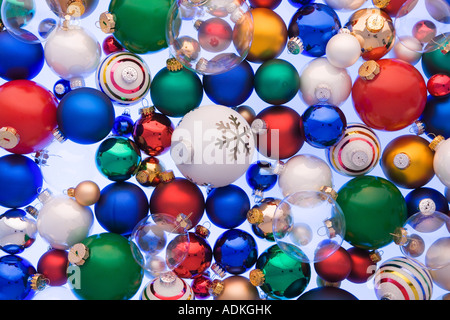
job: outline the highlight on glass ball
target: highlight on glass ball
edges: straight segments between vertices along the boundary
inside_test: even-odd
[[[238,65],[246,58],[252,42],[253,34],[253,21],[251,12],[246,2],[227,0],[197,1],[193,0],[175,1],[169,13],[167,32],[167,40],[171,54],[187,68],[201,74],[208,75],[219,74],[230,70]]]

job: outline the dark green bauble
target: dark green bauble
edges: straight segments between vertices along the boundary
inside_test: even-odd
[[[345,215],[346,233],[344,239],[354,246],[364,249],[373,250],[383,247],[391,243],[394,239],[393,235],[398,227],[402,227],[406,221],[407,217],[407,208],[405,199],[399,189],[391,182],[381,177],[369,176],[359,176],[349,181],[338,190],[337,202]]]
[[[450,53],[445,50],[441,50],[441,48],[444,48],[449,45],[450,41],[448,38],[448,33],[442,36],[438,36],[435,40],[441,46],[436,50],[426,52],[422,54],[422,66],[424,74],[429,78],[433,75],[438,74],[446,74],[450,76]]]

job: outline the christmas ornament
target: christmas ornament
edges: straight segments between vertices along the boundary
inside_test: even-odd
[[[216,264],[223,270],[228,273],[235,275],[241,274],[249,270],[255,263],[258,258],[258,249],[256,241],[251,234],[243,230],[234,228],[227,230],[220,235],[218,237],[215,242],[213,250],[213,254]]]
[[[258,161],[250,165],[246,173],[246,181],[248,185],[252,188],[255,198],[255,202],[259,202],[263,197],[264,192],[272,189],[276,184],[278,176],[272,172],[272,168],[270,163],[263,161]]]
[[[435,97],[444,97],[449,95],[450,93],[450,76],[443,74],[435,74],[428,79],[427,84],[427,89],[430,94],[431,95]]]
[[[93,13],[96,9],[100,0],[77,0],[73,1],[61,0],[52,1],[47,1],[52,9],[55,10],[59,9],[61,11],[55,11],[60,15],[64,15],[69,14],[83,19],[87,17]],[[55,2],[61,6],[57,8],[53,8]]]
[[[132,118],[128,109],[125,109],[122,114],[116,117],[113,124],[112,133],[115,135],[123,136],[129,138],[131,137],[133,132],[134,126],[134,121]]]
[[[415,65],[421,60],[422,54],[421,50],[422,46],[420,42],[416,38],[408,36],[402,36],[400,41],[396,41],[392,50],[393,56],[395,58],[409,63]]]
[[[8,154],[0,157],[0,205],[9,208],[17,208],[26,206],[35,200],[38,195],[38,190],[43,186],[43,178],[42,173],[37,164],[27,157],[22,155]]]
[[[307,263],[320,262],[328,258],[338,250],[344,239],[346,228],[346,223],[344,215],[341,209],[334,199],[332,189],[327,192],[319,191],[301,191],[291,194],[282,200],[275,211],[272,224],[273,228],[273,235],[279,248],[294,259]]]
[[[437,211],[447,215],[449,214],[449,204],[447,198],[443,194],[436,190],[432,188],[428,187],[420,187],[409,192],[405,197],[406,205],[407,203],[408,217],[410,217],[419,212],[428,212]]]
[[[349,274],[346,279],[351,282],[356,284],[361,283],[365,283],[375,274],[377,267],[377,263],[381,260],[381,256],[376,250],[372,251],[355,247],[351,247],[346,250],[350,256],[351,260],[351,270]]]
[[[280,5],[281,1],[282,0],[253,0],[249,1],[249,3],[252,8],[257,8],[261,7],[266,8],[273,10],[277,8]]]
[[[206,208],[205,206],[206,213],[209,219],[214,225],[224,229],[229,229],[239,227],[246,219],[247,212],[250,208],[250,199],[243,189],[236,185],[230,184],[231,185],[212,189],[208,194],[206,200]]]
[[[301,116],[292,108],[285,106],[269,106],[260,111],[253,121],[251,126],[252,130],[256,135],[256,147],[259,153],[266,157],[273,159],[284,159],[289,158],[296,154],[302,147],[304,143],[303,125]]]
[[[39,84],[28,80],[12,80],[0,86],[0,147],[1,147],[12,153],[23,154],[31,153],[46,147],[52,142],[53,138],[52,131],[57,127],[56,115],[58,104],[57,100],[52,93]]]
[[[155,76],[152,82],[150,93],[152,101],[156,109],[167,116],[172,117],[182,117],[187,113],[201,104],[203,97],[203,89],[201,80],[196,73],[183,67],[175,58],[169,58],[166,63],[166,67],[160,70]]]
[[[171,121],[166,115],[155,112],[155,107],[144,107],[139,110],[140,118],[134,123],[133,136],[134,141],[140,150],[142,150],[146,155],[153,156],[158,156],[163,154],[169,150],[171,143],[172,134],[174,130],[174,127]]]
[[[345,115],[341,110],[341,109],[335,106],[326,104],[316,104],[318,105],[313,105],[307,108],[302,115],[302,119],[305,137],[305,141],[315,148],[320,148],[324,149],[332,146],[338,143],[342,138],[344,136],[347,125],[347,121]]]
[[[359,40],[361,48],[361,57],[365,60],[377,60],[383,57],[393,48],[396,36],[393,20],[387,13],[377,8],[364,8],[356,11],[350,16],[345,26]]]
[[[186,229],[189,230],[196,226],[201,219],[205,209],[205,200],[202,192],[198,186],[185,178],[175,177],[172,171],[167,171],[161,177],[162,181],[153,191],[150,197],[150,212],[152,215],[159,214],[165,214],[171,216],[176,219],[181,214],[185,216]]]
[[[124,181],[130,179],[135,173],[141,161],[141,151],[133,140],[119,136],[112,136],[102,141],[98,148],[95,157],[96,165],[98,170],[103,176],[112,181]]]
[[[102,46],[103,52],[107,55],[120,52],[125,51],[125,49],[117,40],[113,35],[108,35],[103,41]]]
[[[443,290],[449,291],[450,286],[449,275],[450,267],[448,266],[435,270],[430,270],[430,273],[432,277],[433,283],[434,284],[440,288],[445,289]]]
[[[419,71],[411,65],[400,60],[390,59],[383,59],[376,61],[366,61],[359,69],[359,75],[353,84],[352,93],[352,99],[355,110],[363,122],[370,127],[374,129],[388,131],[398,131],[410,125],[418,118],[425,108],[427,93],[425,81]],[[398,106],[407,103],[409,107],[407,109],[402,112],[397,111]]]
[[[435,152],[433,160],[433,165],[434,171],[439,180],[444,186],[449,187],[450,185],[450,174],[446,164],[448,160],[450,154],[449,150],[450,142],[445,140],[443,136],[438,135],[432,142],[430,146]]]
[[[233,275],[227,277],[219,282],[222,288],[218,294],[214,295],[214,300],[237,300],[241,301],[250,300],[260,300],[258,289],[254,286],[253,286],[248,278],[238,275]]]
[[[336,200],[345,216],[346,233],[344,239],[352,245],[359,248],[371,250],[383,247],[393,242],[392,235],[396,228],[403,226],[407,216],[407,211],[405,199],[399,190],[392,182],[380,177],[366,175],[362,176],[354,177],[340,188]]]
[[[250,272],[250,280],[253,285],[258,287],[272,299],[283,300],[292,299],[302,294],[309,284],[311,277],[311,269],[309,264],[292,258],[283,251],[276,245],[272,245],[263,252],[258,258],[256,264],[255,269]]]
[[[382,169],[387,179],[394,183],[398,186],[403,188],[412,189],[421,187],[428,183],[434,176],[433,164],[434,152],[429,146],[429,141],[419,136],[413,135],[401,135],[388,143],[384,149],[380,163]]]
[[[117,233],[126,236],[130,234],[138,223],[148,215],[149,207],[147,196],[141,188],[134,184],[124,181],[122,182],[116,182],[108,185],[102,189],[98,200],[95,205],[95,216],[100,225],[107,231]]]
[[[336,172],[345,176],[354,176],[363,175],[370,172],[377,165],[381,155],[381,143],[375,132],[364,124],[352,123],[347,125],[343,136],[338,143],[325,150],[325,155],[329,164]]]
[[[322,57],[326,52],[326,46],[331,37],[337,34],[341,27],[341,23],[339,17],[333,9],[325,4],[312,3],[303,6],[298,9],[292,17],[288,26],[288,36],[289,40],[287,44],[288,51],[293,54],[302,54],[311,57]]]
[[[274,198],[264,198],[257,204],[250,209],[247,214],[247,220],[251,225],[253,233],[259,238],[264,239],[271,242],[275,241],[273,233],[273,222],[275,218],[275,213],[280,214],[285,214],[289,213],[289,207],[285,203],[280,207],[279,207],[281,200]]]
[[[59,79],[54,85],[53,89],[53,93],[57,99],[61,100],[64,96],[72,90],[70,83],[70,81],[63,79]]]
[[[43,276],[47,279],[47,285],[55,287],[65,285],[67,282],[67,268],[69,264],[68,256],[68,252],[64,250],[56,249],[50,249],[41,256],[38,261],[37,266],[37,272]]]
[[[217,105],[204,105],[193,110],[184,116],[172,134],[172,142],[170,150],[172,159],[182,175],[196,184],[208,186],[215,188],[227,185],[234,182],[245,173],[251,163],[254,151],[254,139],[249,124],[239,113],[228,107]]]
[[[395,17],[402,6],[406,1],[407,0],[392,0],[388,1],[382,0],[372,0],[373,5],[378,8],[381,9],[387,13],[392,17]]]
[[[72,187],[67,190],[67,195],[74,198],[80,205],[85,206],[90,206],[96,204],[100,197],[100,189],[98,185],[94,182],[89,180],[86,180],[79,183],[76,187]]]
[[[289,4],[294,7],[297,8],[298,8],[304,5],[309,4],[314,1],[310,0],[288,0]]]
[[[339,246],[339,248],[323,260],[314,263],[314,268],[316,272],[323,280],[331,282],[337,282],[342,281],[346,279],[350,273],[352,268],[352,261],[350,255],[345,248]]]
[[[326,286],[314,288],[304,293],[297,298],[297,300],[305,301],[306,300],[349,300],[347,301],[356,300],[360,300],[351,293],[343,289],[336,287]]]
[[[381,264],[374,277],[375,293],[379,300],[430,300],[433,289],[433,283],[429,272],[418,264],[404,257],[399,256],[387,260]]]
[[[29,217],[25,211],[20,209],[11,209],[0,215],[0,249],[9,254],[19,254],[32,245],[36,241],[37,231],[36,222],[34,218]]]
[[[253,20],[253,35],[247,57],[246,58],[249,62],[258,63],[262,63],[269,60],[274,59],[280,56],[284,50],[286,45],[288,34],[286,25],[282,18],[274,11],[267,8],[254,8],[250,10]],[[244,34],[242,34],[241,39],[245,39]]]
[[[169,13],[171,1],[167,0],[149,3],[147,0],[127,0],[118,2],[116,1],[109,3],[108,11],[101,14],[99,18],[102,31],[108,35],[112,34],[127,51],[137,54],[144,54],[159,51],[167,47],[165,34],[166,19]]]
[[[202,80],[205,93],[211,101],[217,104],[232,107],[236,107],[245,102],[251,95],[254,89],[254,71],[250,64],[247,60],[244,60],[232,69],[220,74],[210,75],[204,75]]]
[[[213,282],[206,272],[203,274],[193,279],[191,286],[194,293],[196,299],[208,299],[211,295],[209,292]]]
[[[327,58],[321,56],[320,58],[316,58],[307,63],[300,73],[300,88],[299,93],[300,97],[305,103],[308,106],[314,105],[323,102],[340,107],[347,99],[350,95],[352,88],[352,80],[346,69],[342,68],[337,68],[329,62]]]
[[[31,290],[30,281],[32,277],[36,274],[36,269],[29,261],[19,256],[13,255],[7,255],[0,257],[0,300],[24,300],[28,297],[32,296],[34,292]]]
[[[435,50],[423,53],[422,56],[421,64],[424,75],[429,78],[433,75],[442,73],[450,76],[450,69],[449,65],[450,55],[448,55],[450,45],[450,41],[448,38],[448,33],[444,35],[438,35],[433,41],[438,48]]]
[[[112,103],[106,95],[97,89],[87,87],[74,90],[65,95],[59,103],[56,115],[57,115],[58,128],[65,139],[68,139],[80,144],[92,144],[103,140],[111,131],[114,123],[115,115],[115,111]]]
[[[81,242],[76,244],[71,247],[68,255],[70,264],[68,271],[68,282],[71,289],[76,296],[82,300],[127,300],[132,298],[138,291],[143,279],[143,271],[134,259],[130,247],[130,241],[120,235],[113,233],[102,233],[90,236]]]
[[[346,68],[350,67],[356,63],[360,57],[361,53],[361,47],[359,42],[357,38],[351,34],[347,28],[341,28],[338,33],[331,37],[328,41],[325,50],[326,57],[329,62],[334,66],[338,68]]]
[[[250,107],[246,105],[240,105],[240,106],[233,108],[236,112],[237,112],[247,121],[250,126],[256,117],[256,112]]]
[[[0,31],[0,50],[2,53],[2,58],[0,62],[0,77],[7,81],[25,79],[30,80],[36,77],[41,71],[44,65],[44,51],[41,43],[30,43],[24,42],[11,35],[11,33],[6,31]]]
[[[325,0],[325,3],[332,8],[337,11],[347,12],[348,11],[354,11],[360,8],[365,2],[365,0]]]
[[[426,104],[424,110],[417,121],[413,124],[413,128],[417,134],[421,134],[425,133],[428,135],[435,136],[440,135],[447,139],[450,138],[450,131],[446,123],[450,116],[449,110],[448,106],[450,105],[450,96],[440,97],[436,97],[429,95],[427,99]]]
[[[171,272],[167,272],[152,280],[143,290],[141,294],[141,300],[194,300],[194,293],[192,288],[185,280],[178,277],[175,273]]]
[[[96,71],[96,86],[112,100],[116,104],[129,106],[137,103],[143,99],[149,93],[151,82],[151,73],[149,68],[145,61],[138,55],[128,52],[117,52],[106,57],[99,65]]]
[[[142,186],[147,187],[156,187],[161,181],[161,173],[166,172],[164,164],[157,158],[151,156],[142,160],[139,166],[138,170],[136,174],[136,179],[138,183]]]

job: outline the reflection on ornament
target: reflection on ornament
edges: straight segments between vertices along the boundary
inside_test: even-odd
[[[450,93],[450,76],[443,74],[435,74],[428,79],[427,85],[427,89],[430,94],[431,95],[435,97],[444,97],[449,95]]]
[[[280,214],[289,214],[290,210],[289,206],[283,204],[281,208],[280,205],[281,199],[269,198],[264,198],[258,204],[254,206],[248,211],[247,216],[247,220],[252,226],[252,230],[255,235],[259,238],[274,242],[275,240],[273,233],[273,222],[275,218],[275,213]]]
[[[26,211],[19,209],[11,209],[0,215],[0,249],[9,254],[19,254],[29,247],[35,242],[37,234],[37,228],[35,219],[27,215]]]
[[[250,300],[260,300],[258,289],[252,285],[249,279],[243,276],[237,275],[232,275],[234,276],[229,276],[220,282],[221,288],[220,292],[214,294],[214,300],[237,300],[241,301]]]
[[[194,300],[194,293],[190,285],[184,280],[178,277],[175,273],[171,272],[167,272],[150,281],[143,290],[140,297],[141,300]]]

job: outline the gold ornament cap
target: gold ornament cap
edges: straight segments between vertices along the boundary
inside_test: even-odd
[[[377,262],[381,261],[381,255],[378,250],[373,250],[375,251],[370,252],[370,255],[369,256],[372,262],[375,263],[379,263]]]
[[[44,290],[48,283],[48,281],[44,276],[44,275],[36,273],[36,274],[33,275],[30,280],[30,288],[35,291],[40,291]]]
[[[81,0],[75,0],[70,3],[67,9],[67,14],[74,17],[81,17],[85,12],[85,7],[82,2]]]
[[[422,122],[418,120],[416,120],[413,124],[411,128],[414,134],[419,135],[423,135],[421,134],[425,133],[425,124]]]
[[[8,150],[8,149],[12,149],[18,145],[20,141],[20,136],[17,131],[17,130],[11,127],[3,127],[1,128],[0,129],[0,147],[1,147]]]
[[[251,208],[247,213],[247,219],[250,224],[259,224],[263,222],[264,220],[264,215],[260,208]]]
[[[99,22],[101,30],[106,34],[111,34],[115,32],[115,21],[114,17],[111,13],[107,12],[105,12],[100,15]]]
[[[173,171],[172,170],[168,170],[160,173],[160,177],[162,182],[169,182],[175,179],[175,176]]]
[[[183,65],[175,58],[168,58],[166,62],[166,66],[169,71],[174,72],[179,71],[183,69]]]
[[[80,266],[84,265],[86,261],[89,257],[89,249],[84,244],[80,243],[73,245],[70,249],[68,254],[68,258],[69,262],[75,265]]]
[[[142,116],[147,116],[151,115],[155,113],[155,107],[153,106],[149,106],[147,107],[143,107],[139,109],[139,114]]]
[[[385,23],[385,19],[379,14],[378,13],[374,13],[367,18],[366,23],[366,29],[372,33],[377,33],[383,29]]]
[[[375,7],[379,8],[380,9],[386,8],[390,3],[391,0],[372,0],[373,3]]]
[[[334,200],[336,200],[338,195],[337,193],[332,187],[328,186],[323,186],[318,190],[328,195]]]
[[[209,237],[210,233],[209,229],[204,226],[200,225],[197,225],[195,231],[195,233],[205,239]]]
[[[431,150],[436,151],[436,150],[440,144],[441,143],[446,139],[441,135],[438,135],[430,142],[429,147]]]
[[[263,271],[259,269],[255,269],[251,271],[249,275],[249,279],[252,285],[256,287],[259,286],[263,285],[265,281],[265,276]]]
[[[360,67],[358,71],[359,76],[363,79],[366,80],[373,80],[380,72],[380,67],[378,63],[377,62],[373,60],[369,60],[369,61],[364,62]]]
[[[406,229],[399,227],[397,227],[393,235],[395,244],[402,246],[406,244],[408,241],[407,233]]]
[[[62,143],[66,141],[66,138],[59,128],[55,128],[52,133],[54,137],[58,142]]]
[[[212,296],[216,297],[223,293],[223,292],[225,288],[224,282],[222,280],[214,279],[208,291]]]
[[[157,178],[157,174],[153,172],[149,172],[148,170],[140,170],[136,175],[136,179],[140,184],[144,184],[151,183]]]

